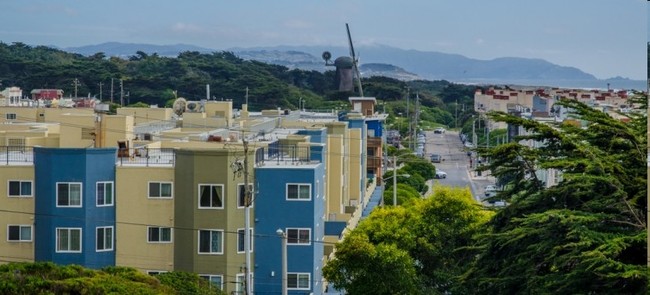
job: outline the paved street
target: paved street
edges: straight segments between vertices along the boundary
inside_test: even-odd
[[[436,134],[432,131],[426,131],[426,144],[425,149],[426,155],[426,159],[430,159],[430,154],[438,154],[442,156],[442,163],[433,163],[437,169],[447,173],[447,178],[435,180],[433,188],[435,190],[435,185],[446,185],[460,187],[470,187],[473,196],[478,202],[482,202],[480,197],[484,196],[484,187],[489,184],[494,184],[493,177],[477,176],[474,171],[469,170],[469,158],[459,137],[458,132],[448,130],[442,134]]]

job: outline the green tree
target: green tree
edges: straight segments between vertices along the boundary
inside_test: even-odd
[[[336,257],[323,268],[324,277],[337,288],[345,289],[350,294],[443,294],[454,291],[468,293],[460,283],[459,277],[473,257],[471,252],[464,248],[481,229],[481,225],[489,219],[490,213],[475,204],[468,189],[441,187],[428,199],[416,199],[399,207],[385,207],[376,210],[336,246]]]
[[[595,294],[599,293],[646,294],[648,281],[647,258],[647,225],[646,221],[647,203],[647,169],[646,165],[647,135],[647,96],[638,93],[634,99],[640,107],[638,116],[633,114],[630,123],[621,122],[600,111],[573,100],[564,100],[557,103],[572,111],[575,118],[572,122],[553,126],[496,112],[490,116],[494,119],[523,127],[530,132],[517,140],[531,140],[543,143],[541,147],[533,148],[514,143],[497,146],[483,153],[493,160],[488,167],[496,177],[508,179],[507,190],[501,195],[510,203],[491,220],[485,236],[478,240],[475,262],[466,275],[466,281],[476,292],[486,294]],[[558,184],[547,188],[536,172],[540,169],[555,169],[561,173],[562,179]]]

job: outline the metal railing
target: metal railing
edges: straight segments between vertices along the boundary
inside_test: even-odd
[[[118,150],[117,164],[120,166],[175,166],[175,152],[173,148],[150,148],[144,147],[140,148],[136,147],[137,148],[121,149]]]
[[[267,147],[261,148],[262,152],[258,152],[256,155],[256,164],[263,164],[266,162],[273,162],[277,164],[295,164],[312,162],[311,157],[311,152],[310,147],[301,147],[294,145],[280,145],[272,144]]]
[[[0,164],[9,165],[32,165],[34,161],[33,147],[19,146],[0,146]]]

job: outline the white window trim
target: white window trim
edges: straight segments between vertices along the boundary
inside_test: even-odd
[[[11,179],[7,181],[7,196],[11,198],[29,198],[33,197],[34,192],[33,181],[31,180],[23,180]],[[29,182],[30,184],[31,190],[31,194],[29,195],[22,195],[22,191],[20,195],[11,195],[10,192],[10,183],[12,182],[19,182],[19,185],[23,183],[24,182]]]
[[[287,183],[286,186],[285,195],[285,199],[288,201],[312,201],[312,184],[310,183]],[[305,199],[297,198],[298,199],[289,198],[289,189],[288,189],[290,185],[297,185],[298,187],[298,193],[300,190],[300,186],[308,186],[309,188],[309,198]]]
[[[56,202],[56,207],[59,208],[82,208],[83,206],[83,183],[79,182],[56,182],[55,186]],[[79,205],[59,205],[58,198],[59,200],[58,189],[58,185],[60,184],[79,184],[80,188],[80,198]]]
[[[200,229],[198,230],[197,231],[197,253],[200,255],[222,255],[224,254],[225,242],[224,230],[222,229]],[[221,249],[217,252],[202,252],[200,251],[201,245],[201,239],[200,235],[201,231],[211,231],[221,232],[221,240],[222,238]]]
[[[287,233],[287,245],[292,246],[309,246],[313,243],[311,242],[312,238],[312,232],[311,228],[285,228],[285,233]],[[289,241],[288,234],[289,230],[296,230],[300,231],[305,230],[309,231],[309,236],[308,243],[299,243],[301,242],[294,243],[290,243]]]
[[[115,231],[113,226],[99,226],[101,227],[96,227],[95,236],[95,243],[96,249],[95,247],[96,252],[109,252],[114,250],[115,236]],[[104,241],[106,241],[105,230],[107,229],[111,229],[111,247],[106,249],[99,249],[99,245],[97,245],[96,240],[97,240],[97,236],[99,229],[104,229]]]
[[[56,228],[55,229],[55,252],[58,253],[82,253],[83,249],[83,232],[82,228],[66,227],[58,227]],[[79,249],[78,251],[66,250],[57,250],[58,246],[59,242],[58,243],[59,238],[58,234],[58,230],[69,230],[67,231],[74,230],[79,230],[80,242]]]
[[[225,290],[223,288],[224,283],[223,278],[224,277],[223,275],[205,274],[199,274],[199,277],[208,277],[208,281],[212,284],[211,278],[214,277],[219,277],[221,282],[219,286],[217,287],[221,290]]]
[[[99,207],[110,207],[114,206],[115,194],[115,185],[113,181],[98,181],[95,186],[96,190],[96,206]],[[99,204],[99,198],[98,194],[99,190],[98,188],[99,184],[108,184],[110,183],[111,185],[111,203],[109,204]],[[104,201],[106,201],[106,196],[104,196]]]
[[[224,195],[224,185],[222,184],[206,183],[200,183],[197,190],[198,194],[197,204],[199,209],[224,210],[225,206],[226,199]],[[207,207],[202,207],[201,204],[201,187],[203,186],[215,186],[220,188],[221,192],[222,203],[220,207],[211,207],[213,206]]]
[[[290,290],[311,290],[311,273],[305,272],[307,273],[295,272],[288,272],[287,275],[287,281],[288,279],[288,275],[293,274],[300,276],[301,275],[307,275],[308,279],[308,287],[306,288],[302,288],[298,287],[294,288],[288,287],[288,281],[287,284],[287,289]],[[296,285],[298,285],[299,279],[299,277],[295,278],[297,279]]]
[[[7,227],[7,242],[13,243],[17,243],[32,242],[34,234],[33,227],[32,225],[18,224],[8,224]],[[11,227],[12,226],[18,226],[19,228],[19,239],[17,240],[10,240],[9,237],[9,227]],[[20,234],[20,229],[23,227],[29,227],[30,229],[30,238],[29,240],[25,240],[21,239]]]
[[[147,198],[149,199],[166,200],[173,199],[173,182],[167,181],[149,181],[147,184]],[[170,191],[171,195],[169,197],[165,196],[151,196],[150,186],[152,183],[156,183],[160,186],[162,186],[162,184],[169,184],[170,186]],[[160,191],[162,191],[161,188]]]
[[[239,209],[243,209],[246,207],[244,206],[240,206],[239,201],[240,197],[239,192],[240,194],[240,187],[244,186],[246,184],[242,183],[238,183],[240,184],[237,184],[237,208]],[[249,184],[250,189],[251,193],[251,197],[253,200],[252,200],[250,208],[253,208],[254,206],[254,202],[253,202],[254,198],[253,185],[251,184]]]
[[[147,243],[154,244],[168,244],[173,242],[173,229],[172,227],[156,226],[147,226],[146,238],[147,242]],[[161,241],[163,240],[155,241],[150,241],[149,238],[149,230],[152,228],[158,228],[159,230],[159,239],[160,237],[160,229],[167,229],[167,227],[170,231],[170,240],[168,241]]]
[[[243,249],[244,247],[244,251],[240,251],[239,242],[239,232],[241,231],[245,233],[245,228],[238,228],[237,231],[237,253],[240,254],[245,253],[245,245],[242,246]],[[249,229],[250,233],[250,243],[249,248],[250,246],[250,251],[252,254],[254,247],[254,228],[251,228]],[[245,242],[245,238],[244,236],[244,240]]]

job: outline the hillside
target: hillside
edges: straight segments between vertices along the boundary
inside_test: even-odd
[[[646,82],[619,77],[601,80],[577,68],[559,65],[540,59],[505,57],[488,60],[473,59],[457,54],[402,49],[383,45],[362,46],[357,46],[361,64],[388,64],[413,74],[422,79],[435,80],[446,80],[460,83],[475,84],[508,84],[590,88],[605,88],[609,82],[611,88],[626,89],[646,89]],[[325,72],[327,68],[320,57],[323,51],[330,51],[336,57],[349,54],[347,47],[301,46],[277,46],[273,47],[231,48],[226,50],[234,53],[240,58],[285,66],[289,68]],[[67,51],[89,55],[95,52],[103,52],[110,56],[129,56],[141,51],[151,54],[155,52],[164,56],[173,56],[174,52],[179,53],[183,51],[211,52],[215,50],[182,44],[165,46],[142,44],[127,44],[111,42],[103,44],[71,48],[66,48]],[[403,76],[399,71],[383,71],[381,75],[407,80],[414,79],[409,75]]]

